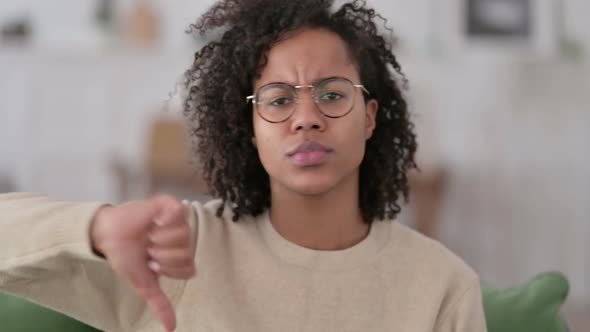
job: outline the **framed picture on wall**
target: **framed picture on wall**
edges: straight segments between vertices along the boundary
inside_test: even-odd
[[[431,0],[431,22],[435,22],[433,29],[438,44],[448,54],[479,54],[496,56],[513,55],[525,55],[535,57],[551,57],[558,52],[560,3],[550,0]]]
[[[531,37],[532,29],[533,15],[531,3],[532,0],[467,0],[465,14],[465,29],[468,38],[485,38],[508,39],[526,39]]]

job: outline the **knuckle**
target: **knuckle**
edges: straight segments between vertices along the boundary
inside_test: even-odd
[[[180,240],[184,245],[190,244],[191,240],[191,235],[189,230],[187,229],[181,233]]]
[[[171,201],[173,197],[171,195],[163,193],[159,193],[154,196],[153,197],[152,199],[157,202],[161,202],[163,203]]]
[[[189,278],[195,275],[196,270],[193,264],[192,265],[186,266],[175,268],[170,268],[162,271],[164,275],[174,278]]]
[[[175,212],[183,208],[184,208],[184,206],[180,200],[179,200],[174,196],[169,194],[161,193],[157,194],[153,197],[153,201],[157,202],[171,211]]]
[[[153,247],[149,247],[147,250],[149,256],[155,259],[157,259],[159,256],[160,252],[157,248]]]
[[[188,266],[192,265],[193,261],[193,260],[189,253],[185,253],[182,258],[181,263],[186,266]]]
[[[180,201],[175,198],[171,198],[169,202],[169,208],[172,212],[176,214],[180,213],[184,210],[184,206]]]

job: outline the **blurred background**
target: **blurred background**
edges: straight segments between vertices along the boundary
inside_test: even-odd
[[[451,248],[473,266],[483,279],[503,288],[518,284],[543,271],[556,270],[568,276],[572,288],[563,312],[574,331],[588,331],[590,327],[590,142],[590,0],[374,0],[368,2],[386,17],[398,40],[397,53],[410,83],[409,97],[420,141],[419,162],[423,172],[412,175],[413,200],[400,219]],[[181,99],[176,84],[204,39],[184,32],[213,1],[177,0],[3,0],[0,4],[0,191],[36,191],[67,199],[117,202],[142,197],[157,191],[167,191],[189,199],[207,200],[205,188],[188,161],[187,142],[179,119]]]

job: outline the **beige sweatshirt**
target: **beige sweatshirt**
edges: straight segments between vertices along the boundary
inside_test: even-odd
[[[196,254],[197,276],[187,282],[162,278],[163,287],[177,309],[178,331],[274,331],[295,332],[320,331],[473,332],[486,330],[478,277],[468,266],[441,245],[395,222],[379,221],[373,223],[369,235],[360,243],[348,249],[337,251],[319,251],[303,248],[287,241],[274,230],[267,213],[256,218],[246,217],[234,224],[229,211],[220,219],[214,215],[220,201],[213,201],[204,205],[197,202],[191,203],[190,219],[196,222]],[[93,255],[89,247],[88,228],[99,204],[65,202],[33,194],[20,193],[0,195],[0,290],[22,296],[55,309],[105,331],[163,331],[160,323],[128,286],[114,275],[105,261]]]

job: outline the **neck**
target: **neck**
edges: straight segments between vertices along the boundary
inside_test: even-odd
[[[316,195],[303,195],[290,190],[277,184],[271,184],[271,203],[270,216],[273,226],[281,236],[293,243],[307,248],[319,250],[339,250],[351,247],[363,240],[369,232],[369,225],[363,222],[359,204],[358,187],[358,172],[355,176],[328,192]]]

